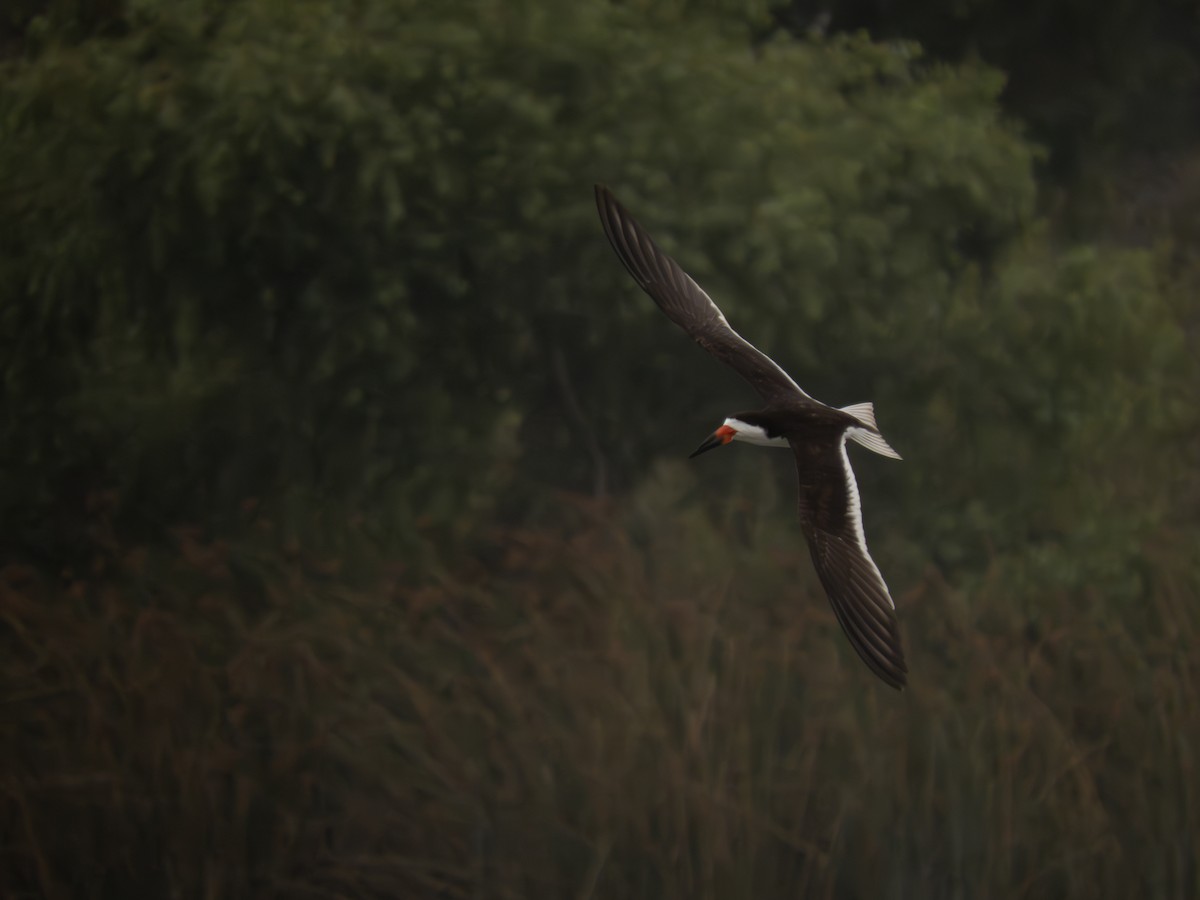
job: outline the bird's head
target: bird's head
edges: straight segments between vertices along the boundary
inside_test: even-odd
[[[779,431],[775,418],[765,411],[734,414],[729,417],[691,454],[689,458],[734,441],[738,441],[763,446],[788,447],[788,440]]]

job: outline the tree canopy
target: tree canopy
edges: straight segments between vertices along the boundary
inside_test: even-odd
[[[1133,390],[1162,395],[1156,379],[1179,346],[1146,256],[1044,249],[1034,226],[1033,148],[997,110],[1001,77],[980,65],[928,65],[914,45],[847,37],[803,42],[778,37],[752,50],[735,8],[669,13],[589,1],[558,17],[542,3],[339,4],[313,0],[286,8],[274,3],[130,5],[94,39],[30,26],[27,51],[7,64],[3,103],[5,427],[6,519],[28,537],[78,514],[90,490],[116,489],[126,514],[152,523],[209,518],[249,498],[310,491],[387,517],[402,529],[493,507],[510,484],[587,488],[629,486],[676,435],[709,426],[714,391],[740,407],[732,380],[683,346],[608,256],[589,202],[592,181],[608,182],[721,301],[737,324],[829,402],[876,398],[886,431],[937,464],[908,481],[924,492],[934,471],[951,510],[972,496],[999,520],[1024,520],[1060,482],[1054,466],[1113,409],[1138,406]],[[965,433],[1007,437],[981,460],[953,458]],[[1120,371],[1087,364],[1114,351],[1145,375],[1136,386]],[[1040,455],[1045,484],[1014,477]],[[1030,351],[1050,340],[1060,352],[1044,367]],[[1005,529],[980,522],[993,545]]]

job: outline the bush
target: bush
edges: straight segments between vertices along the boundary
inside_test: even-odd
[[[845,390],[872,387],[893,357],[879,355],[914,304],[942,305],[970,262],[990,259],[1018,233],[1032,206],[1031,149],[996,116],[997,74],[977,68],[921,69],[914,47],[874,45],[862,38],[807,45],[779,40],[750,55],[744,32],[723,30],[708,14],[646,16],[597,0],[555,16],[517,15],[502,3],[290,5],[251,0],[223,5],[131,4],[85,39],[55,16],[28,30],[27,55],[4,63],[0,152],[0,347],[7,360],[0,438],[8,480],[0,497],[7,542],[55,561],[79,545],[79,519],[94,493],[116,491],[116,519],[149,535],[176,521],[229,522],[246,499],[280,502],[280,516],[310,500],[376,519],[393,544],[414,546],[417,518],[459,531],[463,510],[484,519],[515,478],[523,498],[546,484],[596,490],[629,487],[663,440],[654,430],[628,427],[632,415],[683,428],[711,425],[697,410],[726,381],[697,356],[695,373],[674,361],[680,342],[643,297],[635,296],[604,242],[591,203],[591,182],[609,180],[670,245],[728,300],[731,315],[805,377],[874,360]]]

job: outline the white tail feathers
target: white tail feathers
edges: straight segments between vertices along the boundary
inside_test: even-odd
[[[881,455],[896,459],[901,459],[900,454],[893,450],[880,433],[875,418],[872,402],[867,402],[844,407],[841,411],[848,413],[867,427],[863,428],[851,427],[847,429],[847,436],[859,444]]]
[[[872,401],[848,406],[841,409],[841,411],[849,414],[857,419],[863,424],[878,431],[878,427],[875,418]]]

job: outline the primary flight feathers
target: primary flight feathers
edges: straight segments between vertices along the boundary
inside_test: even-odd
[[[899,458],[879,432],[870,402],[837,409],[815,400],[805,392],[776,363],[734,331],[716,304],[650,236],[604,186],[596,185],[596,200],[603,228],[615,252],[639,286],[648,293],[664,313],[712,355],[742,375],[767,403],[763,409],[730,415],[696,453],[704,452],[732,441],[791,447],[795,458],[799,482],[799,518],[816,570],[837,618],[856,652],[876,675],[894,688],[906,685],[906,668],[891,595],[868,551],[863,530],[858,489],[845,448],[848,438],[882,455]]]

